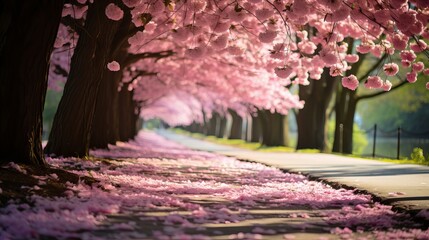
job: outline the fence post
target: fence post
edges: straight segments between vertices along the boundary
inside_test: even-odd
[[[399,161],[400,157],[400,145],[401,131],[401,127],[398,127],[397,132],[397,158]]]
[[[340,133],[339,131],[340,136],[339,147],[340,153],[343,153],[343,127],[344,127],[342,123],[340,123],[339,128]]]
[[[377,128],[377,124],[374,125],[373,141],[373,151],[372,155],[373,159],[375,157],[376,145],[376,136]]]

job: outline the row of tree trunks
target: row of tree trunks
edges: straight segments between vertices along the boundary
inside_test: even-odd
[[[1,0],[0,5],[0,121],[0,163],[15,162],[41,166],[46,165],[41,143],[42,125],[42,115],[47,87],[47,76],[52,50],[60,22],[63,5],[63,0],[22,0],[18,1],[12,0]]]
[[[64,90],[63,95],[58,107],[50,134],[48,143],[45,149],[45,153],[67,157],[71,156],[78,157],[88,156],[91,136],[91,130],[95,111],[97,96],[101,81],[103,79],[107,63],[112,60],[109,59],[112,43],[121,21],[112,21],[105,17],[105,10],[107,5],[116,1],[112,0],[107,1],[96,1],[89,7],[83,31],[82,30],[71,61],[70,72]]]
[[[271,113],[270,111],[264,110],[258,111],[257,116],[252,116],[251,120],[247,122],[245,133],[243,130],[243,118],[238,115],[235,111],[229,110],[230,118],[230,128],[228,133],[227,130],[228,117],[219,115],[218,113],[214,113],[211,119],[207,120],[204,124],[193,123],[188,127],[186,129],[192,132],[197,132],[209,135],[213,135],[221,138],[226,137],[230,139],[241,139],[253,142],[259,142],[266,146],[284,146],[288,143],[287,132],[285,128],[287,125],[287,118],[279,113]]]

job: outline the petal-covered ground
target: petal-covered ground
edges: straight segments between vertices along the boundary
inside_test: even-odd
[[[392,211],[391,207],[373,202],[369,195],[355,194],[352,190],[335,189],[322,183],[308,180],[305,176],[287,173],[260,164],[246,162],[205,152],[192,151],[150,132],[141,132],[134,142],[119,143],[108,150],[99,150],[91,152],[95,157],[88,160],[69,158],[48,158],[49,163],[56,168],[63,169],[78,175],[80,180],[64,184],[67,188],[62,196],[50,197],[37,195],[37,190],[51,180],[59,179],[56,174],[32,177],[39,180],[33,186],[29,186],[31,195],[25,202],[10,200],[6,206],[0,210],[0,239],[429,239],[429,231],[424,229],[420,223],[414,222],[410,216]],[[8,169],[30,175],[18,165],[10,164]],[[82,179],[96,179],[91,184]]]

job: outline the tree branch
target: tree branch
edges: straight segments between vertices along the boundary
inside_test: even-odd
[[[146,52],[138,54],[129,54],[129,56],[125,59],[124,64],[124,66],[128,66],[142,59],[149,58],[155,58],[156,60],[156,61],[162,58],[165,58],[171,56],[175,54],[172,50],[165,50],[167,51],[153,52]]]
[[[66,16],[61,19],[61,23],[69,27],[74,31],[80,35],[84,31],[83,20],[79,19],[79,20],[74,18],[70,16]]]
[[[391,92],[403,86],[408,83],[407,81],[403,81],[398,84],[392,87],[390,91],[380,91],[375,93],[363,95],[361,96],[357,96],[356,98],[356,102],[360,100],[366,99],[378,96],[385,94],[389,92]]]
[[[384,54],[383,57],[380,58],[377,62],[377,63],[372,66],[372,68],[367,71],[363,76],[359,78],[359,82],[360,82],[367,78],[371,73],[372,72],[377,69],[382,62],[387,58],[387,54]]]

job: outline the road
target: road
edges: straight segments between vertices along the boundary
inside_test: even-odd
[[[242,160],[257,162],[276,167],[289,172],[301,173],[333,184],[356,189],[369,193],[378,198],[382,202],[393,206],[398,209],[410,211],[418,211],[424,209],[429,209],[429,167],[411,164],[397,164],[359,158],[355,158],[330,154],[320,153],[294,153],[262,152],[246,150],[212,143],[177,134],[166,130],[160,130],[158,133],[168,139],[179,143],[193,149],[212,152],[235,157]]]

